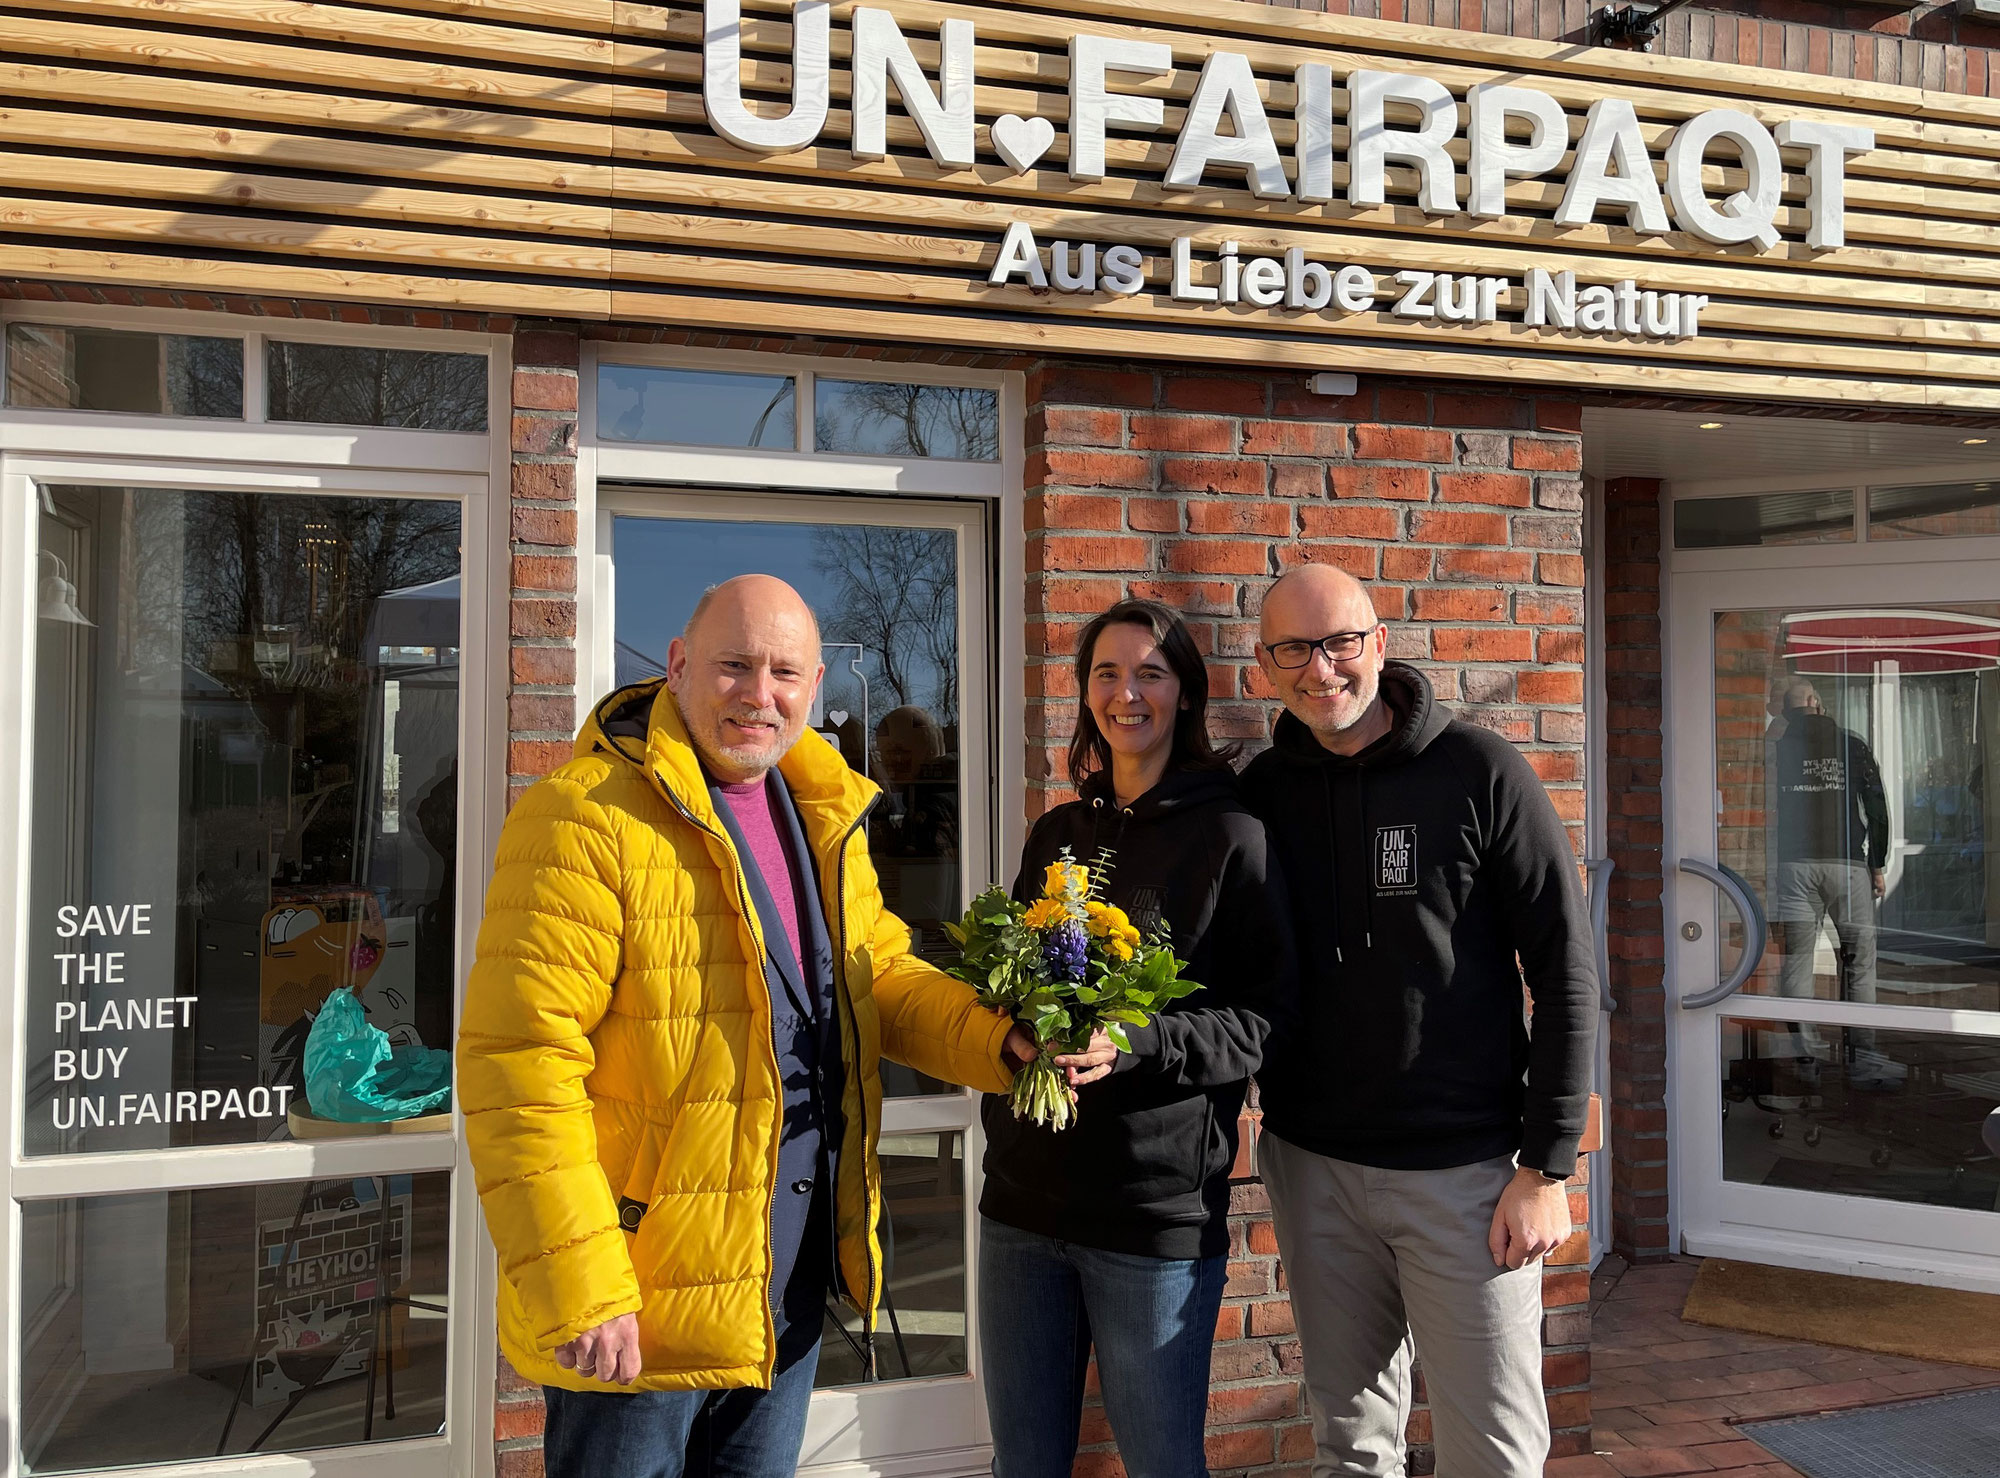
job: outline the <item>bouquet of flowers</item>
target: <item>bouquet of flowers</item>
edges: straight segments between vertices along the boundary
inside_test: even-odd
[[[975,987],[983,1005],[1006,1012],[1029,1027],[1044,1051],[1014,1079],[1011,1092],[1014,1115],[1061,1130],[1075,1120],[1075,1095],[1053,1056],[1084,1051],[1098,1028],[1122,1051],[1131,1050],[1126,1028],[1145,1025],[1160,1007],[1201,987],[1179,975],[1182,967],[1163,934],[1145,940],[1123,911],[1102,901],[1098,891],[1111,859],[1105,852],[1089,867],[1075,861],[1066,849],[1046,870],[1042,897],[1030,905],[1019,904],[997,886],[980,895],[959,924],[946,927],[963,954],[947,972]]]

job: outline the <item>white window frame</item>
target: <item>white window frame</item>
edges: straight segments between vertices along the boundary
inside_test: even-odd
[[[1715,860],[1713,674],[1708,619],[1715,611],[1799,605],[1833,583],[1831,602],[1872,605],[1947,605],[1992,600],[2000,537],[1941,537],[1869,541],[1866,489],[1879,486],[1976,481],[1977,473],[1961,465],[1872,468],[1865,478],[1751,478],[1671,484],[1661,498],[1664,839],[1662,920],[1667,984],[1666,1080],[1670,1161],[1669,1235],[1674,1249],[1812,1269],[2000,1292],[2000,1260],[1991,1253],[1997,1213],[1852,1198],[1833,1206],[1814,1195],[1722,1180],[1719,1096],[1720,1031],[1723,1018],[1850,1024],[1862,1020],[1881,1028],[2000,1038],[2000,1013],[1739,994],[1700,1012],[1683,1012],[1679,1000],[1715,985],[1715,941],[1733,912],[1714,886],[1677,870],[1681,856]],[[1687,499],[1846,488],[1855,491],[1855,539],[1851,542],[1693,551],[1674,548],[1674,506]],[[1679,931],[1684,922],[1700,925],[1700,938],[1689,942]],[[1930,1240],[1915,1246],[1912,1231]]]
[[[986,707],[998,796],[987,860],[972,858],[970,890],[1004,880],[1025,839],[1025,686],[1024,384],[1020,374],[817,356],[696,351],[674,347],[586,341],[581,360],[578,490],[580,539],[589,539],[579,616],[580,707],[614,686],[614,578],[609,550],[613,516],[675,516],[676,500],[691,494],[744,494],[747,516],[784,516],[782,499],[799,495],[799,518],[843,495],[986,503],[991,534],[989,636],[995,671]],[[817,1478],[877,1478],[985,1472],[992,1456],[979,1384],[977,1329],[977,1205],[983,1144],[974,1095],[960,1094],[884,1100],[882,1133],[963,1133],[968,1374],[828,1389],[815,1394],[801,1471]],[[794,377],[798,441],[792,450],[714,448],[604,440],[595,433],[598,366],[609,363]],[[1001,455],[993,462],[830,455],[810,451],[817,378],[989,388],[998,392]],[[857,1448],[858,1439],[878,1422],[909,1423],[909,1450],[893,1456],[866,1455]],[[952,1431],[921,1419],[925,1402],[943,1409],[943,1387],[970,1393]]]
[[[244,421],[0,407],[0,638],[14,651],[32,651],[37,585],[39,487],[42,483],[436,498],[460,504],[463,540],[455,1021],[461,1001],[492,851],[505,803],[507,645],[510,341],[507,336],[69,304],[0,304],[0,324],[23,322],[239,338],[246,344]],[[0,892],[0,956],[8,960],[10,999],[0,1017],[9,1082],[0,1104],[9,1180],[0,1223],[0,1261],[8,1309],[19,1308],[20,1202],[53,1198],[384,1174],[452,1172],[445,1432],[436,1436],[278,1454],[237,1455],[148,1466],[147,1474],[386,1478],[487,1478],[494,1470],[496,1336],[492,1311],[496,1275],[457,1115],[452,1132],[25,1159],[20,1152],[30,830],[32,663],[22,662],[0,692],[0,839],[11,839],[16,886]],[[480,353],[487,357],[488,431],[450,432],[263,421],[263,345],[269,339]],[[10,1436],[0,1457],[0,1478],[19,1472],[21,1334],[11,1316],[0,1334],[0,1384]]]
[[[1985,479],[1963,464],[1895,465],[1870,471],[1865,478],[1766,477],[1673,483],[1661,499],[1663,575],[1714,571],[1757,571],[1863,564],[1873,566],[2000,559],[2000,536],[1963,536],[1869,539],[1868,490],[1875,487],[1956,483],[1985,480],[2000,483],[2000,469]],[[1854,539],[1828,543],[1682,550],[1674,544],[1674,505],[1717,497],[1851,490],[1854,496]]]
[[[1582,594],[1585,629],[1585,853],[1589,860],[1608,856],[1608,753],[1605,640],[1605,527],[1607,518],[1602,480],[1586,476],[1583,538],[1586,579]],[[1599,1010],[1592,1069],[1594,1090],[1599,1095],[1602,1145],[1590,1164],[1591,1178],[1587,1191],[1591,1269],[1595,1268],[1612,1249],[1614,1237],[1612,1187],[1617,1167],[1612,1150],[1611,1120],[1614,1097],[1610,1057],[1612,1026],[1610,1014]],[[1609,952],[1607,938],[1602,962],[1608,971],[1599,981],[1600,1001],[1616,997],[1608,972]],[[1616,897],[1616,874],[1606,881]],[[1597,899],[1590,899],[1592,916],[1597,914]]]

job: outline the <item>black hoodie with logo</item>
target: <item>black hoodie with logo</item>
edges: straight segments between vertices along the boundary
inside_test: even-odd
[[[1067,847],[1074,860],[1091,865],[1107,849],[1113,856],[1101,896],[1122,909],[1145,934],[1165,924],[1188,977],[1203,986],[1130,1034],[1132,1052],[1120,1056],[1112,1074],[1079,1090],[1077,1118],[1061,1133],[1014,1117],[1007,1099],[988,1095],[981,1106],[986,1139],[981,1214],[1009,1226],[1102,1250],[1177,1259],[1217,1256],[1227,1250],[1228,1176],[1237,1152],[1237,1119],[1271,1033],[1293,1018],[1295,978],[1284,887],[1267,856],[1265,829],[1238,800],[1235,776],[1219,771],[1172,771],[1130,807],[1118,807],[1104,775],[1091,776],[1080,786],[1082,798],[1044,814],[1029,833],[1013,895],[1025,903],[1040,895],[1045,870]]]
[[[1272,749],[1254,759],[1243,774],[1243,799],[1263,821],[1288,883],[1299,957],[1301,1029],[1276,1046],[1258,1079],[1265,1126],[1292,1144],[1334,1158],[1387,1169],[1443,1169],[1519,1152],[1521,1165],[1562,1177],[1572,1173],[1587,1112],[1598,1010],[1592,935],[1568,836],[1536,774],[1505,738],[1451,717],[1418,670],[1392,661],[1382,672],[1381,693],[1395,720],[1391,733],[1352,758],[1332,754],[1291,714],[1278,719]],[[1533,1001],[1532,1036],[1524,1024],[1522,977]]]

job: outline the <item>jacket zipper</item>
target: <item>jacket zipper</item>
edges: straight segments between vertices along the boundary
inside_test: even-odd
[[[848,847],[882,798],[879,793],[866,804],[839,843],[836,853],[836,881],[835,898],[841,951],[834,971],[838,987],[847,1003],[854,1073],[863,1073],[857,1011],[846,978],[848,941],[845,885]],[[864,1212],[863,1247],[865,1253],[875,1235],[879,1213],[866,1179],[867,1147],[872,1141],[865,1090],[857,1076],[857,1101],[860,1107],[863,1135]],[[862,1307],[864,1331],[867,1342],[867,1379],[874,1382],[878,1377],[874,1336],[877,1293],[877,1257],[867,1255],[868,1287]],[[838,1240],[837,1183],[835,1189],[836,1245]]]
[[[767,1335],[771,1356],[766,1380],[774,1376],[777,1339],[772,1304],[775,1288],[775,1253],[772,1230],[779,1191],[778,1141],[782,1134],[782,1091],[779,1098],[780,1125],[773,1137],[769,1180],[771,1188],[765,1223],[767,1264],[766,1297],[764,1301]],[[759,948],[758,960],[760,975],[767,969],[763,942],[754,922],[755,910],[748,893],[741,862],[728,838],[709,827],[693,814],[668,787],[662,786],[662,790],[678,813],[698,830],[722,844],[734,862],[733,875],[741,907]],[[771,1059],[774,1080],[781,1075],[773,1042]]]

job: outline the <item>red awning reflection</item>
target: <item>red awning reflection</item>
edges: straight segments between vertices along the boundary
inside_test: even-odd
[[[1894,661],[1903,673],[1968,673],[2000,666],[2000,619],[1956,612],[1857,609],[1800,613],[1783,618],[1783,657],[1800,674],[1868,674],[1881,662]]]

